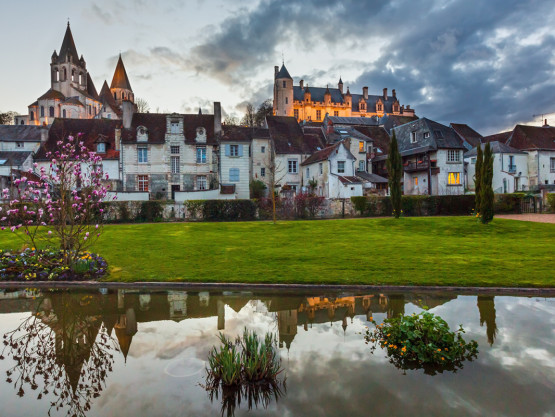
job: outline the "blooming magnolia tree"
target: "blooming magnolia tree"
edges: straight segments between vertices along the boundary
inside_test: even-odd
[[[63,263],[70,267],[101,234],[102,205],[107,193],[107,187],[103,184],[102,159],[94,152],[89,151],[80,140],[81,134],[76,138],[69,136],[66,141],[57,141],[57,151],[47,153],[47,157],[51,160],[49,172],[42,166],[38,171],[38,175],[31,169],[27,175],[13,181],[12,188],[3,190],[3,198],[10,201],[2,210],[2,230],[9,230],[22,238],[27,245],[35,248],[41,246],[58,247],[62,254]],[[39,168],[35,162],[34,167]]]

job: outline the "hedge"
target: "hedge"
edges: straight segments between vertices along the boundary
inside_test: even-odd
[[[547,194],[547,208],[553,213],[555,213],[555,193],[551,193]]]
[[[203,219],[207,221],[235,221],[256,220],[256,204],[251,200],[205,200],[202,204],[201,210],[203,215]]]
[[[407,216],[454,215],[470,215],[474,207],[475,201],[474,195],[433,196],[415,195],[417,196],[402,196],[402,215]],[[392,215],[392,209],[390,197],[352,197],[351,200],[355,209],[362,215],[371,216],[388,216]]]

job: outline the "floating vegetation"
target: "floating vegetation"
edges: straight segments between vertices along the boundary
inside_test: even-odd
[[[277,340],[273,334],[267,333],[262,340],[254,331],[250,332],[245,328],[242,336],[237,338],[233,341],[220,333],[219,337],[221,342],[220,347],[213,347],[209,353],[205,389],[209,392],[210,400],[221,398],[222,402],[222,415],[233,416],[236,408],[240,406],[241,401],[246,401],[249,409],[261,407],[267,408],[273,398],[276,402],[285,392],[285,379],[278,378],[283,371],[277,348]]]
[[[433,375],[447,371],[455,372],[463,367],[463,363],[466,359],[470,361],[477,357],[478,351],[478,345],[476,341],[472,340],[467,344],[462,336],[463,331],[462,324],[457,331],[453,332],[442,318],[424,310],[422,313],[385,319],[383,324],[378,324],[370,317],[371,323],[375,326],[375,330],[366,329],[365,342],[372,345],[372,353],[379,346],[386,350],[391,363],[402,370],[417,369],[423,369],[426,374]]]

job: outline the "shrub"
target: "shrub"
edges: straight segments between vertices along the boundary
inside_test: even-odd
[[[470,215],[475,207],[475,196],[471,194],[467,195],[455,195],[433,196],[431,197],[430,206],[430,215]]]
[[[159,221],[162,217],[163,212],[163,208],[161,202],[154,200],[149,201],[142,201],[138,219],[145,222],[150,222]]]
[[[521,202],[525,195],[524,193],[513,193],[511,194],[496,194],[494,201],[494,211],[497,213],[521,213]]]
[[[461,325],[457,331],[452,332],[446,322],[440,317],[426,311],[421,313],[385,319],[383,324],[377,324],[371,317],[371,323],[375,326],[374,330],[367,329],[365,336],[365,342],[371,344],[373,352],[379,346],[386,351],[391,363],[403,370],[424,368],[425,373],[432,375],[446,371],[456,371],[463,367],[464,360],[471,360],[477,357],[478,351],[478,345],[476,341],[472,340],[467,344],[461,335],[464,331]]]
[[[547,195],[547,206],[550,211],[554,213],[555,213],[555,193],[550,193],[548,194]]]
[[[305,207],[309,217],[311,218],[315,218],[318,213],[318,212],[322,210],[325,204],[325,199],[326,198],[318,196],[312,195],[307,198]]]
[[[250,182],[250,194],[251,198],[260,198],[264,196],[264,192],[267,188],[266,184],[262,181],[258,180],[254,180]]]
[[[369,201],[368,201],[367,197],[361,196],[353,196],[355,197],[351,197],[351,201],[356,211],[358,211],[361,216],[365,214],[368,210]]]
[[[127,202],[117,202],[118,217],[119,221],[124,222],[128,222],[131,220],[131,216],[129,210]]]
[[[204,201],[202,200],[189,200],[184,202],[184,205],[189,214],[189,218],[197,218],[198,215],[202,213],[203,205]]]
[[[254,202],[250,200],[205,200],[202,205],[203,219],[210,221],[235,221],[256,220],[256,206]]]

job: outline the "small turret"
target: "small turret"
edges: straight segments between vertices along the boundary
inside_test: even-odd
[[[329,87],[327,84],[326,90],[324,94],[324,102],[326,105],[330,105],[331,103],[331,93],[329,89]]]
[[[310,92],[308,84],[306,85],[304,92],[304,102],[310,102],[311,100],[311,92]]]
[[[345,102],[350,108],[352,105],[352,96],[350,92],[349,87],[347,87],[347,91],[345,95]]]
[[[55,49],[51,57],[51,61],[52,63],[56,63],[58,59],[58,55]]]

